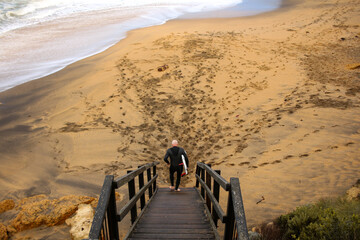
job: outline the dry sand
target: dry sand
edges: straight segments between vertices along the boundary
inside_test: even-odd
[[[249,226],[270,220],[300,205],[312,202],[320,198],[343,194],[360,176],[360,68],[351,68],[347,65],[360,63],[360,6],[357,0],[306,0],[302,1],[286,1],[283,7],[277,11],[252,17],[228,19],[178,20],[159,26],[132,31],[127,38],[105,52],[76,63],[51,76],[22,85],[0,94],[0,193],[1,199],[11,198],[18,199],[36,194],[46,194],[54,198],[69,194],[97,195],[106,174],[120,175],[146,162],[161,161],[172,139],[178,139],[189,155],[191,175],[182,185],[192,186],[195,161],[204,161],[221,170],[224,178],[239,177]],[[159,164],[160,184],[166,186],[168,181],[166,163]],[[156,68],[166,63],[170,67],[161,73]],[[263,202],[256,204],[264,196]]]

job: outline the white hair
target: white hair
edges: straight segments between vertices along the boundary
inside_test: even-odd
[[[178,145],[178,141],[177,140],[173,140],[172,143],[173,147],[174,146]]]

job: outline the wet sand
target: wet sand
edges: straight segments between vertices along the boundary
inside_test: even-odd
[[[355,0],[335,1],[286,1],[280,10],[251,17],[225,19],[174,20],[159,26],[132,31],[127,38],[105,52],[73,64],[63,70],[48,77],[18,86],[0,94],[0,192],[1,200],[9,198],[17,199],[38,194],[45,194],[51,197],[60,197],[67,194],[98,195],[106,174],[122,175],[127,171],[147,162],[159,161],[160,186],[168,186],[168,170],[162,159],[172,139],[178,139],[181,146],[185,148],[190,160],[190,177],[182,182],[184,186],[193,186],[195,161],[203,161],[220,170],[225,178],[239,177],[249,226],[270,220],[299,206],[322,198],[341,195],[359,178],[360,160],[360,100],[360,69],[355,65],[360,63],[360,25],[359,6]],[[159,73],[158,67],[166,64],[170,67]],[[263,202],[256,204],[264,196]]]

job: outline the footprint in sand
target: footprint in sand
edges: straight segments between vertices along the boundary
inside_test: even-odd
[[[317,133],[321,131],[319,130],[314,130],[313,133]]]
[[[238,164],[238,166],[249,165],[251,163],[249,162],[242,162]]]
[[[308,154],[300,154],[299,156],[300,158],[307,157],[310,155]]]
[[[280,160],[276,160],[271,163],[272,164],[277,164],[283,162]]]
[[[268,162],[263,163],[259,164],[260,167],[265,166],[271,163]]]
[[[233,163],[227,163],[226,166],[229,166],[227,167],[231,166],[235,166],[235,164]]]

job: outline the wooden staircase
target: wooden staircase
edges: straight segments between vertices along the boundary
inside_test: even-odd
[[[159,188],[157,193],[139,221],[129,239],[216,239],[208,218],[205,213],[205,208],[203,202],[195,188],[182,188],[180,192],[169,191],[169,188]]]
[[[158,177],[156,169],[157,161],[140,166],[136,169],[117,179],[112,175],[106,175],[89,235],[89,240],[119,240],[119,223],[124,220],[130,214],[131,226],[124,239],[221,239],[217,230],[218,224],[224,224],[224,230],[222,238],[226,240],[249,240],[245,214],[241,193],[239,178],[230,178],[230,182],[222,178],[220,170],[214,170],[208,165],[197,161],[195,173],[196,184],[194,188],[181,188],[181,192],[174,192],[167,188],[158,188],[156,181]],[[120,209],[117,205],[115,196],[116,190],[124,186],[128,187],[128,201]],[[227,196],[226,213],[222,208],[219,201],[220,187],[224,190]]]

